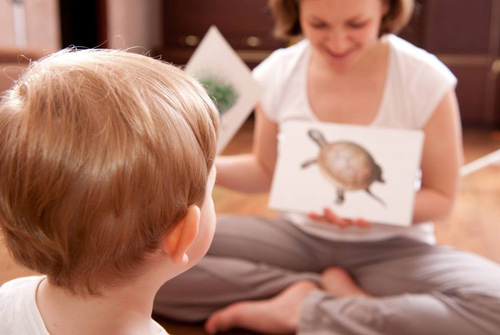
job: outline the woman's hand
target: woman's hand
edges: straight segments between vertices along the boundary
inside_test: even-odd
[[[365,220],[361,218],[356,218],[351,220],[349,219],[342,218],[337,215],[331,210],[325,207],[323,210],[323,214],[319,214],[312,212],[307,214],[308,217],[317,221],[320,221],[335,225],[336,225],[342,228],[346,228],[352,226],[356,226],[362,228],[368,228],[372,226],[372,223]]]

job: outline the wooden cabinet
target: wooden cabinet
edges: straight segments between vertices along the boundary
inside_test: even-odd
[[[500,127],[500,0],[418,0],[417,10],[410,25],[401,34],[404,38],[434,54],[444,62],[458,78],[457,92],[463,125],[493,126]]]
[[[249,66],[253,67],[262,61],[274,50],[285,45],[285,43],[274,38],[272,32],[274,22],[266,0],[164,0],[163,5],[163,44],[160,52],[164,59],[179,64],[185,64],[208,29],[212,25],[216,25],[227,40]]]
[[[416,12],[409,26],[401,33],[402,37],[438,56],[453,72],[459,80],[457,90],[463,125],[500,126],[500,0],[417,0]],[[254,67],[275,49],[286,45],[283,41],[276,40],[272,35],[273,19],[266,0],[163,0],[163,45],[157,50],[165,60],[178,64],[185,64],[210,25],[215,24],[233,47],[250,67]]]

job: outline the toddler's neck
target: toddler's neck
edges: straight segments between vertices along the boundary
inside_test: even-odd
[[[155,334],[159,332],[158,326],[151,319],[153,300],[157,290],[145,287],[138,282],[131,285],[104,291],[101,296],[82,297],[71,293],[67,290],[51,283],[46,279],[39,284],[36,295],[36,301],[38,309],[46,327],[51,335],[68,334],[78,335],[82,334]]]

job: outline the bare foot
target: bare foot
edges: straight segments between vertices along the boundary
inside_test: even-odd
[[[205,330],[210,334],[235,328],[241,328],[269,334],[286,334],[293,333],[297,330],[301,306],[309,293],[318,288],[315,284],[309,281],[299,281],[290,286],[278,295],[268,300],[239,302],[231,305],[211,315],[205,325]]]
[[[337,267],[333,267],[325,270],[322,275],[321,280],[321,284],[324,290],[332,295],[336,297],[363,296],[372,296],[356,284],[347,271],[341,268]]]

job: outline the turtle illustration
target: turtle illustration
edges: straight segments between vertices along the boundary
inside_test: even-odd
[[[340,205],[344,202],[344,192],[354,190],[364,190],[372,197],[384,206],[384,201],[372,193],[369,188],[372,183],[376,181],[386,183],[382,177],[382,170],[376,163],[370,154],[361,146],[352,142],[344,141],[340,141],[328,143],[321,132],[312,129],[308,131],[308,135],[319,145],[320,151],[318,158],[306,161],[302,165],[303,169],[317,162],[323,175],[337,187],[337,196],[336,203]]]

